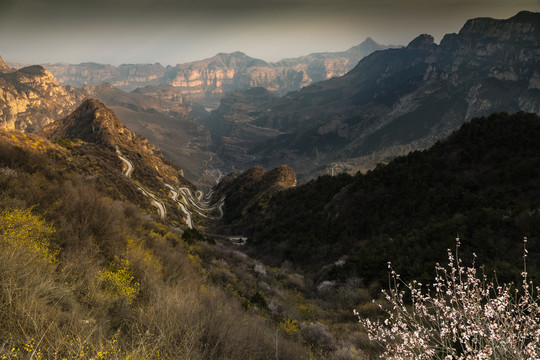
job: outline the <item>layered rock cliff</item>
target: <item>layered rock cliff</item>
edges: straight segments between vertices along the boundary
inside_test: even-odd
[[[8,68],[0,61],[0,128],[7,130],[15,129],[30,132],[37,130],[57,119],[69,114],[83,98],[82,93],[70,87],[62,87],[51,73],[38,65],[23,68],[16,71]]]
[[[190,99],[210,107],[217,107],[219,100],[225,93],[252,87],[263,87],[280,94],[299,89],[314,82],[342,75],[354,67],[361,58],[375,51],[389,48],[381,45],[368,38],[361,44],[342,52],[317,53],[297,58],[285,59],[274,64],[250,57],[241,52],[222,53],[204,60],[164,67],[159,64],[124,64],[117,67],[93,63],[71,64],[61,63],[43,65],[55,75],[60,83],[81,87],[87,85],[99,85],[105,82],[126,91],[150,85],[169,84],[175,87]]]
[[[103,83],[109,83],[124,90],[132,90],[139,87],[161,83],[165,69],[161,64],[123,64],[119,66],[114,66],[106,64],[88,63],[75,64],[61,63],[43,64],[58,80],[61,84],[82,87],[86,85],[99,85]]]

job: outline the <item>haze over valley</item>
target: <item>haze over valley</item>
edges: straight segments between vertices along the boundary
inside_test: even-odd
[[[446,358],[532,359],[540,357],[540,294],[530,291],[540,280],[540,4],[536,1],[422,1],[225,1],[147,0],[94,2],[13,0],[1,3],[0,9],[0,108],[0,310],[0,359],[30,358],[171,359],[307,359]]]

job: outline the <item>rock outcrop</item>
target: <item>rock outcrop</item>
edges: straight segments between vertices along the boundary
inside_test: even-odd
[[[30,132],[37,130],[57,119],[67,115],[78,105],[83,98],[83,94],[71,87],[62,87],[51,73],[38,65],[22,68],[16,71],[8,68],[0,61],[0,128],[7,130],[15,129]]]
[[[78,139],[113,150],[117,148],[121,149],[124,154],[130,154],[131,160],[140,159],[149,168],[156,170],[161,178],[172,183],[178,183],[181,177],[179,170],[174,168],[170,162],[164,158],[159,150],[145,138],[130,131],[120,120],[113,111],[97,100],[91,99],[85,99],[79,107],[67,117],[58,120],[43,128],[38,134],[54,141],[65,139]]]

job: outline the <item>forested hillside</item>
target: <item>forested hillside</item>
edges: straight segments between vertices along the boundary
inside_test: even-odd
[[[342,278],[357,276],[369,281],[386,279],[386,263],[391,260],[396,269],[406,278],[428,277],[435,261],[444,261],[447,248],[453,248],[456,235],[462,239],[462,248],[469,254],[475,251],[479,256],[479,263],[495,268],[499,277],[506,280],[519,273],[521,265],[521,240],[525,235],[531,238],[529,251],[536,254],[540,248],[536,242],[540,226],[540,118],[534,114],[517,113],[513,115],[498,113],[485,118],[477,118],[466,124],[445,140],[438,142],[428,150],[414,152],[366,173],[354,175],[323,176],[306,184],[274,194],[269,200],[252,203],[242,211],[244,215],[231,220],[229,225],[238,232],[242,231],[253,239],[252,253],[276,264],[289,260],[316,276]],[[344,265],[332,267],[330,273],[319,271],[323,265],[331,264],[343,256],[348,259]],[[532,274],[538,271],[538,257],[531,257],[536,262],[530,264]]]

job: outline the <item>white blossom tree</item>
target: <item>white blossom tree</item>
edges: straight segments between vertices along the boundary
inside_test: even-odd
[[[384,347],[381,358],[406,359],[540,359],[540,287],[535,289],[527,277],[526,249],[527,237],[523,241],[523,263],[522,282],[520,286],[490,282],[483,273],[480,277],[474,262],[471,267],[464,267],[458,253],[460,244],[457,237],[455,255],[448,249],[448,267],[436,264],[436,274],[434,283],[425,285],[415,281],[404,283],[388,262],[391,278],[390,290],[383,292],[390,306],[386,311],[388,316],[384,321],[372,321],[362,318],[354,310],[360,321],[366,328],[370,338]],[[404,298],[407,293],[410,297],[410,302],[405,302]]]

